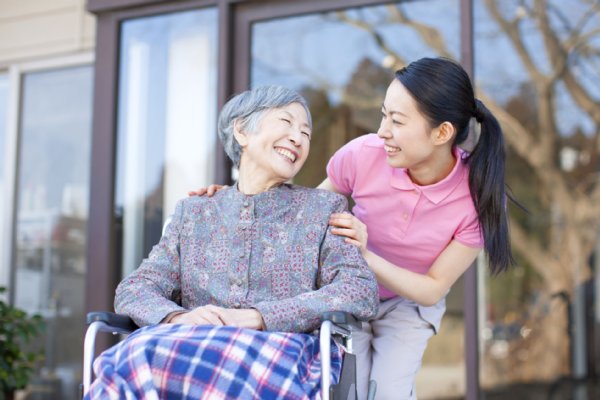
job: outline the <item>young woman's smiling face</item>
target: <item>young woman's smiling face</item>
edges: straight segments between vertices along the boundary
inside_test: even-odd
[[[292,103],[283,107],[265,111],[261,119],[256,132],[242,133],[242,137],[236,136],[243,148],[240,169],[245,169],[246,173],[251,172],[252,180],[264,181],[268,186],[287,181],[295,176],[300,170],[307,158],[310,148],[311,131],[305,109],[300,103]]]
[[[416,101],[398,79],[394,79],[387,90],[382,109],[382,120],[377,133],[379,137],[383,139],[389,165],[399,168],[417,168],[422,164],[429,161],[435,149],[433,138],[433,130],[425,116],[418,110]]]

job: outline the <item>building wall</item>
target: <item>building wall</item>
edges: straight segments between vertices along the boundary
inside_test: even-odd
[[[81,52],[93,49],[95,40],[95,18],[85,10],[85,0],[0,0],[0,69],[9,67],[13,63]]]
[[[0,0],[0,72],[4,77],[4,94],[6,103],[1,113],[0,148],[0,190],[3,198],[0,222],[0,286],[10,286],[9,281],[11,259],[10,252],[12,198],[14,194],[18,120],[20,96],[20,81],[23,73],[36,70],[60,68],[72,65],[82,58],[92,60],[95,43],[96,25],[94,15],[86,11],[86,0]]]
[[[86,0],[0,0],[0,285],[9,289],[3,297],[28,312],[43,315],[46,325],[44,332],[35,342],[42,347],[44,358],[41,371],[35,371],[36,384],[29,389],[32,397],[57,398],[68,400],[78,399],[78,386],[82,379],[81,363],[83,346],[84,316],[83,305],[85,274],[85,232],[89,182],[89,157],[93,87],[93,65],[96,31],[95,17],[86,11]],[[50,188],[63,195],[64,202],[56,202],[46,195]],[[36,188],[40,202],[30,201],[31,188]],[[63,205],[73,204],[72,210],[63,209]],[[74,210],[76,206],[82,211],[78,217]],[[73,161],[64,162],[65,157],[73,157]]]

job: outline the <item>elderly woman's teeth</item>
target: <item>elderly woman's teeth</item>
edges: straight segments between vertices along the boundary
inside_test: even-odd
[[[291,160],[289,161],[295,162],[296,158],[296,157],[291,151],[281,148],[276,148],[276,151],[280,154]]]

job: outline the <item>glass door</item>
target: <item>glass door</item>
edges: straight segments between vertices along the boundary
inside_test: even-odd
[[[12,192],[8,186],[8,175],[12,169],[10,165],[11,157],[8,157],[8,134],[7,130],[8,122],[8,112],[9,82],[8,73],[4,72],[0,72],[0,173],[0,253],[3,253],[0,257],[0,286],[9,287],[9,277],[10,273],[9,268],[10,263],[7,256],[10,252],[8,241],[9,234],[10,214],[8,210],[9,205],[6,201]]]
[[[422,57],[443,55],[455,59],[460,56],[460,2],[456,0],[401,1],[391,4],[342,9],[287,17],[280,15],[276,18],[255,21],[250,26],[251,49],[249,71],[249,83],[251,87],[267,84],[280,84],[297,90],[307,98],[312,113],[314,128],[310,155],[302,170],[295,178],[295,183],[311,187],[317,186],[326,176],[325,167],[329,158],[339,147],[356,137],[376,130],[380,124],[382,102],[394,72],[411,61]],[[464,342],[462,289],[459,282],[448,298],[448,308],[440,334],[430,340],[422,368],[418,376],[417,392],[421,400],[464,395],[465,387]]]
[[[483,299],[480,325],[483,329],[481,381],[483,388],[498,399],[546,397],[583,400],[600,398],[600,387],[597,380],[600,369],[600,185],[600,117],[598,105],[600,100],[600,72],[597,61],[600,14],[597,3],[581,0],[541,3],[535,6],[529,2],[499,2],[476,0],[475,4],[475,66],[479,95],[497,116],[504,130],[508,149],[507,181],[517,199],[527,207],[527,213],[510,206],[512,243],[518,264],[500,277],[486,277],[480,288]]]
[[[163,223],[173,211],[177,200],[187,196],[187,191],[213,182],[215,164],[217,81],[217,8],[207,8],[128,20],[123,23],[121,29],[116,170],[115,213],[121,252],[122,276],[127,275],[140,264],[160,237]]]
[[[32,314],[41,314],[46,325],[40,346],[44,352],[43,367],[34,383],[60,399],[76,399],[81,378],[81,365],[85,320],[83,299],[85,290],[87,229],[89,193],[91,126],[93,68],[88,65],[26,73],[22,75],[21,106],[19,113],[19,135],[16,218],[13,259],[14,289],[14,305]]]

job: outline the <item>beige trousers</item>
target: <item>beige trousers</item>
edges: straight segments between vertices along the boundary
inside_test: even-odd
[[[434,326],[422,318],[415,303],[400,297],[396,297],[381,302],[379,312],[375,318],[367,322],[363,322],[362,331],[353,333],[353,346],[357,359],[357,380],[358,400],[366,399],[369,380],[374,379],[377,384],[376,400],[411,400],[416,399],[414,384],[416,374],[420,367],[422,359],[428,340],[434,333]]]

